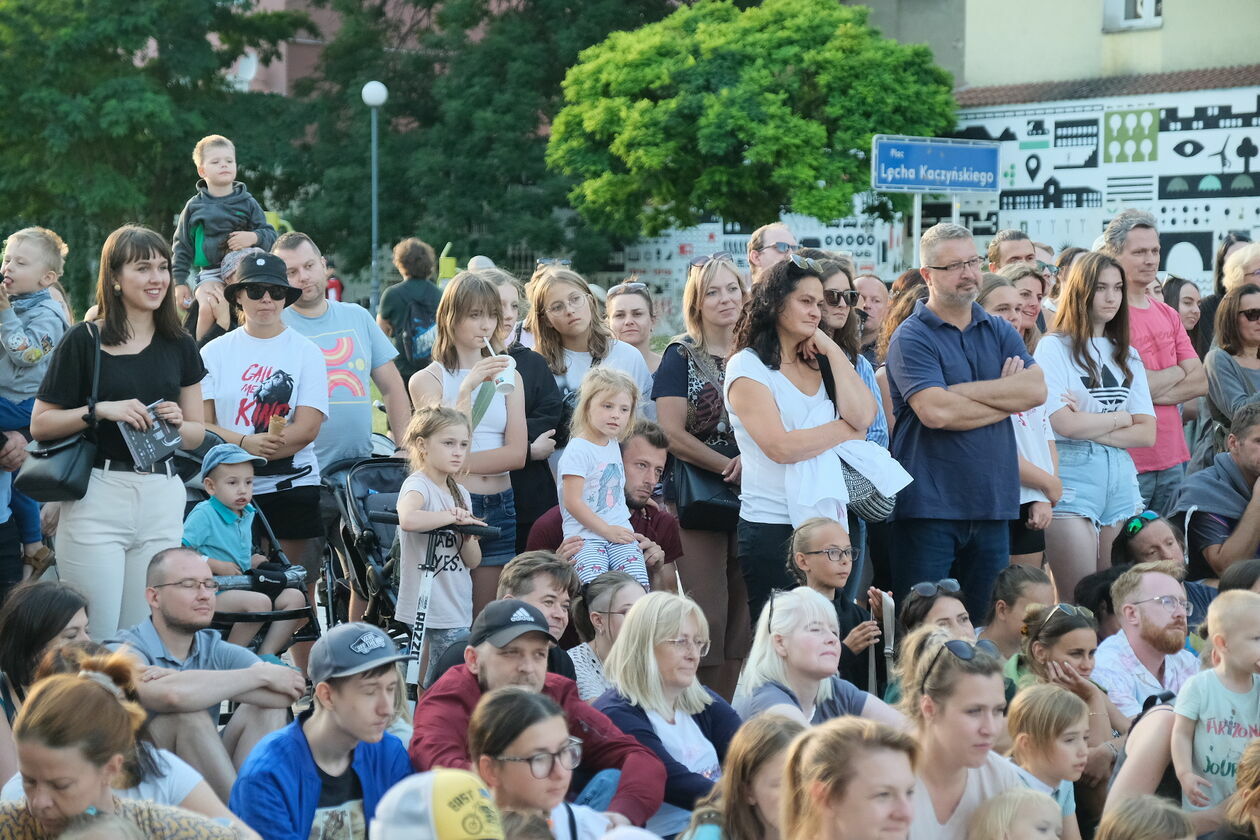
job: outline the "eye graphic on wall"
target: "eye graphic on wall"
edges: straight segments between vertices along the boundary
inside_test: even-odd
[[[1187,139],[1180,142],[1173,147],[1173,151],[1179,155],[1188,158],[1193,157],[1201,152],[1204,148],[1203,144],[1191,139]]]

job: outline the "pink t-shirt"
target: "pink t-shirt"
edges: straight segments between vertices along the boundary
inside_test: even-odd
[[[1176,310],[1161,301],[1148,297],[1149,307],[1143,309],[1129,306],[1131,346],[1137,350],[1145,367],[1149,372],[1165,369],[1197,356]],[[1181,415],[1176,405],[1157,405],[1155,409],[1157,436],[1155,445],[1147,448],[1132,448],[1128,450],[1140,474],[1165,469],[1189,461],[1189,453],[1182,427]]]

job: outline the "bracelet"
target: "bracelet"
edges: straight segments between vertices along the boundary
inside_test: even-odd
[[[247,436],[246,434],[242,434],[241,437],[240,445],[243,449],[244,447],[245,440]]]

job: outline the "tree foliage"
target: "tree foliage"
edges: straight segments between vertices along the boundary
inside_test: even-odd
[[[954,127],[951,76],[934,64],[927,47],[899,44],[881,37],[869,24],[866,8],[840,5],[834,0],[769,0],[743,11],[728,0],[703,0],[632,32],[617,32],[582,54],[563,82],[565,104],[555,119],[546,158],[553,170],[580,180],[570,194],[573,206],[596,227],[629,237],[697,223],[710,212],[751,226],[771,221],[785,208],[824,219],[851,216],[854,195],[869,188],[869,152],[872,133],[938,135]]]
[[[306,15],[292,12],[256,12],[244,0],[0,0],[0,98],[6,103],[4,120],[0,120],[0,216],[8,225],[41,224],[57,230],[72,248],[67,278],[80,303],[91,281],[90,270],[105,233],[123,222],[142,222],[170,235],[174,218],[194,189],[197,176],[191,160],[192,146],[205,133],[224,133],[237,142],[241,173],[257,196],[284,183],[273,163],[301,128],[290,116],[294,106],[282,97],[238,92],[231,87],[224,73],[248,47],[265,59],[275,54],[277,45],[308,24]]]

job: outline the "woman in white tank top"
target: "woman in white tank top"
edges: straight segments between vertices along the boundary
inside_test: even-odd
[[[516,515],[509,471],[524,467],[528,445],[523,391],[519,374],[512,373],[516,386],[509,395],[494,393],[492,380],[512,363],[497,339],[502,321],[500,296],[494,284],[473,272],[462,272],[448,283],[438,306],[432,364],[412,376],[408,388],[415,407],[439,403],[453,406],[473,419],[473,440],[467,470],[458,480],[470,493],[474,516],[501,530],[499,537],[481,541],[482,562],[472,573],[474,617],[495,595],[501,568],[515,555]],[[487,383],[492,395],[482,417],[472,417],[482,383]],[[486,347],[487,338],[495,350],[493,355]]]

